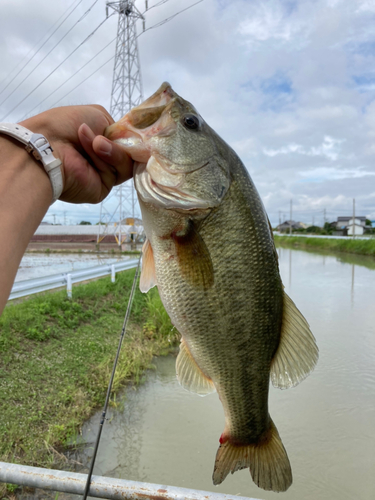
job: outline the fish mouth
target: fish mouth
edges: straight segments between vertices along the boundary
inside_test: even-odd
[[[178,95],[173,90],[170,84],[165,81],[161,86],[152,96],[138,106],[132,109],[122,118],[105,129],[104,136],[113,141],[120,144],[131,157],[134,161],[143,162],[147,162],[151,155],[151,146],[148,140],[154,136],[164,137],[172,135],[176,130],[177,126],[174,120],[170,119],[168,111],[172,108],[176,100],[180,99]]]
[[[178,97],[168,82],[164,82],[156,92],[150,97],[139,105],[133,108],[122,118],[105,129],[104,134],[110,140],[118,142],[131,136],[141,139],[143,130],[149,128],[157,122],[168,105]],[[155,129],[151,132],[155,133]]]
[[[180,183],[174,186],[166,186],[155,181],[147,170],[147,164],[136,164],[134,170],[134,183],[139,196],[143,202],[155,205],[168,209],[190,210],[199,209],[206,209],[211,208],[211,203],[194,196],[181,189],[182,179]]]

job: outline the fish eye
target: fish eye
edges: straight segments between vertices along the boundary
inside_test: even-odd
[[[200,124],[199,120],[197,116],[192,114],[188,114],[184,116],[183,121],[184,126],[189,129],[194,130],[198,129]]]

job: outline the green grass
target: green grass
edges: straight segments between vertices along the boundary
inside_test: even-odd
[[[280,236],[275,234],[274,238],[277,245],[288,247],[294,247],[310,249],[320,249],[335,252],[344,252],[353,254],[364,255],[375,257],[375,239],[359,240],[349,238],[347,239],[339,239],[306,237]]]
[[[76,436],[85,420],[99,407],[103,405],[115,355],[134,274],[134,270],[117,274],[114,284],[107,278],[73,288],[73,300],[67,299],[65,291],[37,296],[18,304],[7,306],[0,320],[0,460],[30,465],[51,467],[59,465],[59,453]],[[113,386],[113,397],[129,381],[141,381],[144,372],[151,364],[153,355],[167,354],[176,347],[179,337],[162,305],[156,289],[151,290],[148,295],[141,294],[137,286],[128,329],[123,345]]]

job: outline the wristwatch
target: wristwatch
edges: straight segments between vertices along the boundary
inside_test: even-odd
[[[0,133],[8,135],[24,144],[27,152],[32,153],[35,158],[41,162],[50,179],[53,193],[53,204],[60,196],[63,189],[63,181],[61,169],[62,162],[52,154],[53,150],[46,137],[41,134],[34,133],[26,128],[18,124],[4,123],[0,123]]]

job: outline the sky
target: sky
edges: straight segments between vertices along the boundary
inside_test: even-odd
[[[144,97],[148,97],[165,81],[169,81],[178,93],[193,104],[209,125],[235,149],[247,168],[261,196],[273,226],[290,217],[291,200],[294,220],[322,225],[324,221],[334,221],[339,216],[351,215],[355,198],[356,214],[375,219],[375,0],[204,0],[160,26],[143,32],[141,20],[137,25],[138,42]],[[15,122],[54,106],[96,103],[110,109],[114,55],[118,15],[109,8],[110,17],[103,23],[106,17],[105,0],[32,0],[0,0],[0,121]],[[44,219],[50,222],[76,224],[82,220],[99,221],[100,205],[75,205],[56,201]],[[149,9],[144,15],[148,29],[193,4],[198,0],[148,0]],[[103,213],[113,213],[119,202],[115,193],[103,206]],[[145,0],[138,0],[134,3],[141,13],[145,11]]]

